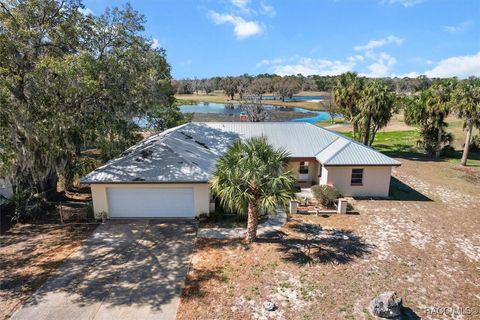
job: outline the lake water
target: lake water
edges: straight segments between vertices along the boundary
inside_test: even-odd
[[[219,103],[205,103],[201,102],[196,104],[189,104],[179,105],[179,109],[183,112],[194,113],[216,113],[232,115],[240,114],[241,110],[238,105]],[[330,115],[324,111],[314,111],[303,108],[297,107],[288,107],[269,105],[264,105],[265,109],[270,110],[274,110],[282,112],[314,113],[312,114],[316,114],[312,117],[302,117],[290,120],[296,122],[302,122],[315,123],[319,121],[331,119]],[[315,97],[309,96],[311,98]]]

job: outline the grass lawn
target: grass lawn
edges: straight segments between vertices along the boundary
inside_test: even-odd
[[[9,319],[11,314],[23,303],[45,282],[47,278],[53,275],[62,262],[78,249],[84,239],[88,238],[97,225],[75,225],[41,224],[37,225],[31,224],[18,224],[0,236],[0,306],[0,320]]]
[[[414,158],[425,157],[417,145],[417,140],[421,138],[417,130],[410,130],[408,131],[395,131],[379,132],[377,133],[373,144],[373,148],[390,156],[404,158]],[[462,139],[457,141],[457,149],[453,152],[449,152],[441,157],[440,161],[447,161],[455,164],[459,164],[462,156],[462,149],[458,149],[458,141],[464,141]],[[469,158],[466,164],[470,167],[476,167],[480,168],[480,152],[469,152]],[[352,137],[352,132],[342,132],[340,133],[350,138]]]
[[[449,162],[434,162],[424,158],[420,161],[401,159],[403,166],[393,169],[392,198],[388,200],[354,200],[353,205],[359,211],[358,215],[333,215],[325,217],[310,215],[294,215],[281,232],[260,238],[258,242],[248,245],[238,240],[222,240],[198,239],[178,312],[177,319],[273,319],[371,319],[367,309],[370,300],[381,292],[395,290],[402,296],[408,319],[439,319],[444,315],[428,315],[429,308],[455,306],[466,308],[478,306],[480,292],[478,286],[478,268],[480,260],[480,195],[477,190],[480,180],[480,169],[464,168]],[[273,301],[278,309],[267,312],[262,305],[265,300]],[[464,315],[461,319],[475,319],[475,315]]]
[[[315,125],[322,127],[327,127],[336,124],[345,124],[347,123],[344,118],[337,118],[333,119],[333,123],[332,120],[322,120],[316,123]]]
[[[401,131],[379,132],[376,134],[373,146],[376,150],[387,153],[419,152],[416,143],[420,136],[419,135],[418,131],[414,130],[408,131]],[[342,132],[342,134],[348,137],[348,138],[352,138],[352,132]]]

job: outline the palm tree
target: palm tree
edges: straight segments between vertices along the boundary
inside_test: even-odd
[[[364,78],[358,77],[356,73],[352,72],[346,72],[348,73],[341,74],[337,80],[334,90],[334,101],[347,121],[352,121],[352,134],[354,139],[358,139],[357,135],[358,131],[358,125],[355,118],[359,112],[358,106],[364,84]]]
[[[288,162],[288,153],[281,149],[276,149],[269,145],[265,137],[257,138],[253,137],[244,141],[238,140],[233,143],[228,150],[218,161],[211,180],[211,188],[214,194],[220,199],[220,203],[225,207],[236,212],[248,212],[246,241],[251,242],[256,239],[256,235],[260,211],[269,212],[274,211],[277,205],[283,204],[289,199],[293,189],[294,179],[286,169]]]
[[[428,154],[433,155],[438,160],[442,148],[449,143],[451,139],[451,135],[446,132],[446,127],[449,125],[444,121],[450,112],[451,100],[452,91],[456,83],[456,79],[443,79],[436,82],[429,88],[421,92],[421,94],[413,98],[405,111],[405,119],[407,124],[411,124],[420,125],[420,133],[422,137],[422,143],[424,148]]]
[[[366,85],[361,94],[359,105],[359,113],[355,118],[355,122],[363,125],[362,133],[363,144],[370,146],[373,142],[376,132],[381,128],[387,125],[391,118],[394,110],[395,96],[388,83],[382,80],[374,80],[366,84]]]
[[[461,81],[453,93],[453,108],[458,114],[458,116],[464,120],[464,127],[466,130],[466,138],[461,161],[461,165],[466,166],[467,162],[473,127],[480,128],[480,78],[471,78]]]

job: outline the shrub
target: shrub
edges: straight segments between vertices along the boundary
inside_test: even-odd
[[[86,219],[90,221],[95,220],[95,216],[94,211],[93,204],[92,202],[88,202],[86,206],[85,205]]]
[[[46,202],[43,198],[36,196],[29,192],[15,192],[7,201],[7,209],[8,215],[13,223],[22,222],[20,223],[33,222],[40,220],[38,219],[44,218],[47,213],[53,209],[50,204]]]
[[[214,212],[209,213],[208,220],[214,222],[218,222],[222,220],[224,215],[224,211],[220,208],[216,207]]]
[[[317,202],[326,207],[333,207],[338,198],[342,197],[342,195],[335,187],[326,185],[316,185],[311,188],[313,195],[317,201]]]
[[[475,135],[472,139],[470,145],[470,149],[468,150],[475,152],[480,151],[480,135]]]

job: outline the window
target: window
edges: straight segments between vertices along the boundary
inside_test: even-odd
[[[364,170],[362,169],[352,169],[351,181],[351,185],[363,185],[363,174]]]
[[[302,174],[308,174],[309,162],[302,162],[304,161],[300,162],[299,169],[299,173]]]

